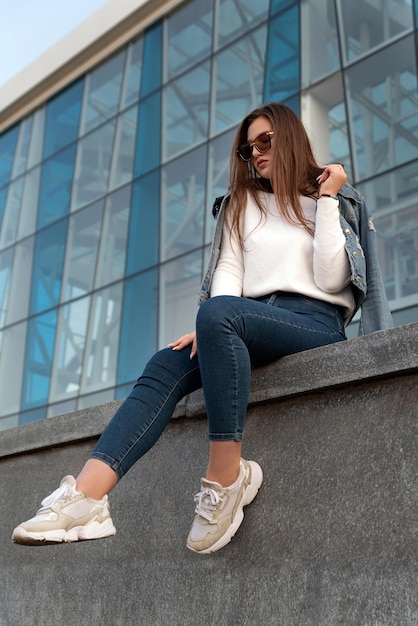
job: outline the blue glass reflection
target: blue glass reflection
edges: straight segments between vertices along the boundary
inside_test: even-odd
[[[269,29],[267,59],[265,70],[265,82],[264,101],[282,101],[300,91],[300,65],[299,4],[271,19],[269,23]]]
[[[23,412],[19,415],[19,425],[22,425],[42,420],[46,418],[46,406],[31,411]]]
[[[140,102],[139,108],[138,129],[134,171],[135,178],[159,166],[160,165],[161,145],[161,91],[159,91],[145,100]]]
[[[156,171],[138,181],[133,184],[127,258],[127,275],[132,274],[158,263],[159,234],[160,172]]]
[[[71,196],[71,189],[73,180],[76,149],[76,143],[56,155],[46,162],[42,169],[40,194],[37,227],[41,228],[65,215],[69,212]]]
[[[285,104],[295,112],[299,117],[301,116],[300,95],[301,94],[298,94],[282,102]]]
[[[60,297],[67,228],[68,220],[64,220],[37,234],[35,244],[31,298],[30,311],[32,315],[44,310],[58,305]]]
[[[146,96],[156,89],[160,87],[161,83],[162,67],[162,22],[158,21],[146,31],[144,39],[144,48],[143,65],[141,85],[141,98]]]
[[[45,314],[29,320],[27,342],[25,369],[22,396],[22,408],[25,409],[34,407],[47,403],[48,399],[52,364],[55,340],[57,317],[57,310],[53,310]]]
[[[158,273],[155,269],[126,281],[124,293],[120,345],[118,364],[117,381],[118,385],[136,380],[141,373],[146,363],[157,348],[157,327],[158,317],[157,313],[158,291]]]
[[[80,80],[54,98],[49,101],[46,108],[46,114],[45,135],[43,157],[45,159],[62,148],[76,140],[78,135],[84,80]]]
[[[298,4],[300,0],[271,0],[270,15],[272,15],[278,11],[283,9],[293,4]]]
[[[11,129],[3,134],[0,138],[0,187],[8,182],[9,182],[11,174],[19,128],[18,124]]]

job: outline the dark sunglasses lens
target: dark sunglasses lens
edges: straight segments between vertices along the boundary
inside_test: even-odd
[[[249,144],[244,144],[238,148],[238,153],[242,160],[247,161],[251,160],[252,158],[252,149]]]

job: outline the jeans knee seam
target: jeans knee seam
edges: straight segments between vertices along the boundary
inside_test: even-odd
[[[158,417],[174,391],[185,377],[199,369],[200,368],[196,367],[185,374],[180,378],[172,388],[170,392],[166,397],[164,401],[158,409],[154,417],[146,427],[130,446],[118,463],[120,467],[123,462],[128,455],[132,450],[144,436],[155,422]]]

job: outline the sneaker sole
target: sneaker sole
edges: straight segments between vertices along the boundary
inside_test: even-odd
[[[255,498],[260,488],[263,481],[263,473],[259,464],[253,461],[247,461],[251,468],[251,481],[244,493],[241,504],[237,511],[235,516],[228,530],[215,544],[204,550],[196,550],[192,547],[186,544],[190,550],[198,554],[209,554],[219,550],[229,543],[239,528],[244,518],[244,514],[243,507],[251,503]]]
[[[116,531],[111,518],[102,523],[94,522],[86,526],[74,527],[68,531],[62,530],[39,532],[28,532],[22,528],[17,528],[14,532],[12,538],[13,542],[22,545],[44,545],[62,543],[67,543],[86,540],[91,540],[104,538],[115,535]]]

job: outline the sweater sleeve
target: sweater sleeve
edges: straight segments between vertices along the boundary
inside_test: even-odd
[[[338,201],[332,198],[319,198],[317,204],[316,223],[313,244],[313,268],[315,284],[326,293],[337,293],[350,284],[350,269],[349,262],[345,248],[345,237],[341,227],[339,218]]]
[[[223,228],[220,256],[216,267],[211,285],[210,296],[228,295],[241,296],[242,294],[244,274],[244,263],[242,250],[238,242],[235,234],[231,232],[227,219],[226,218]]]

